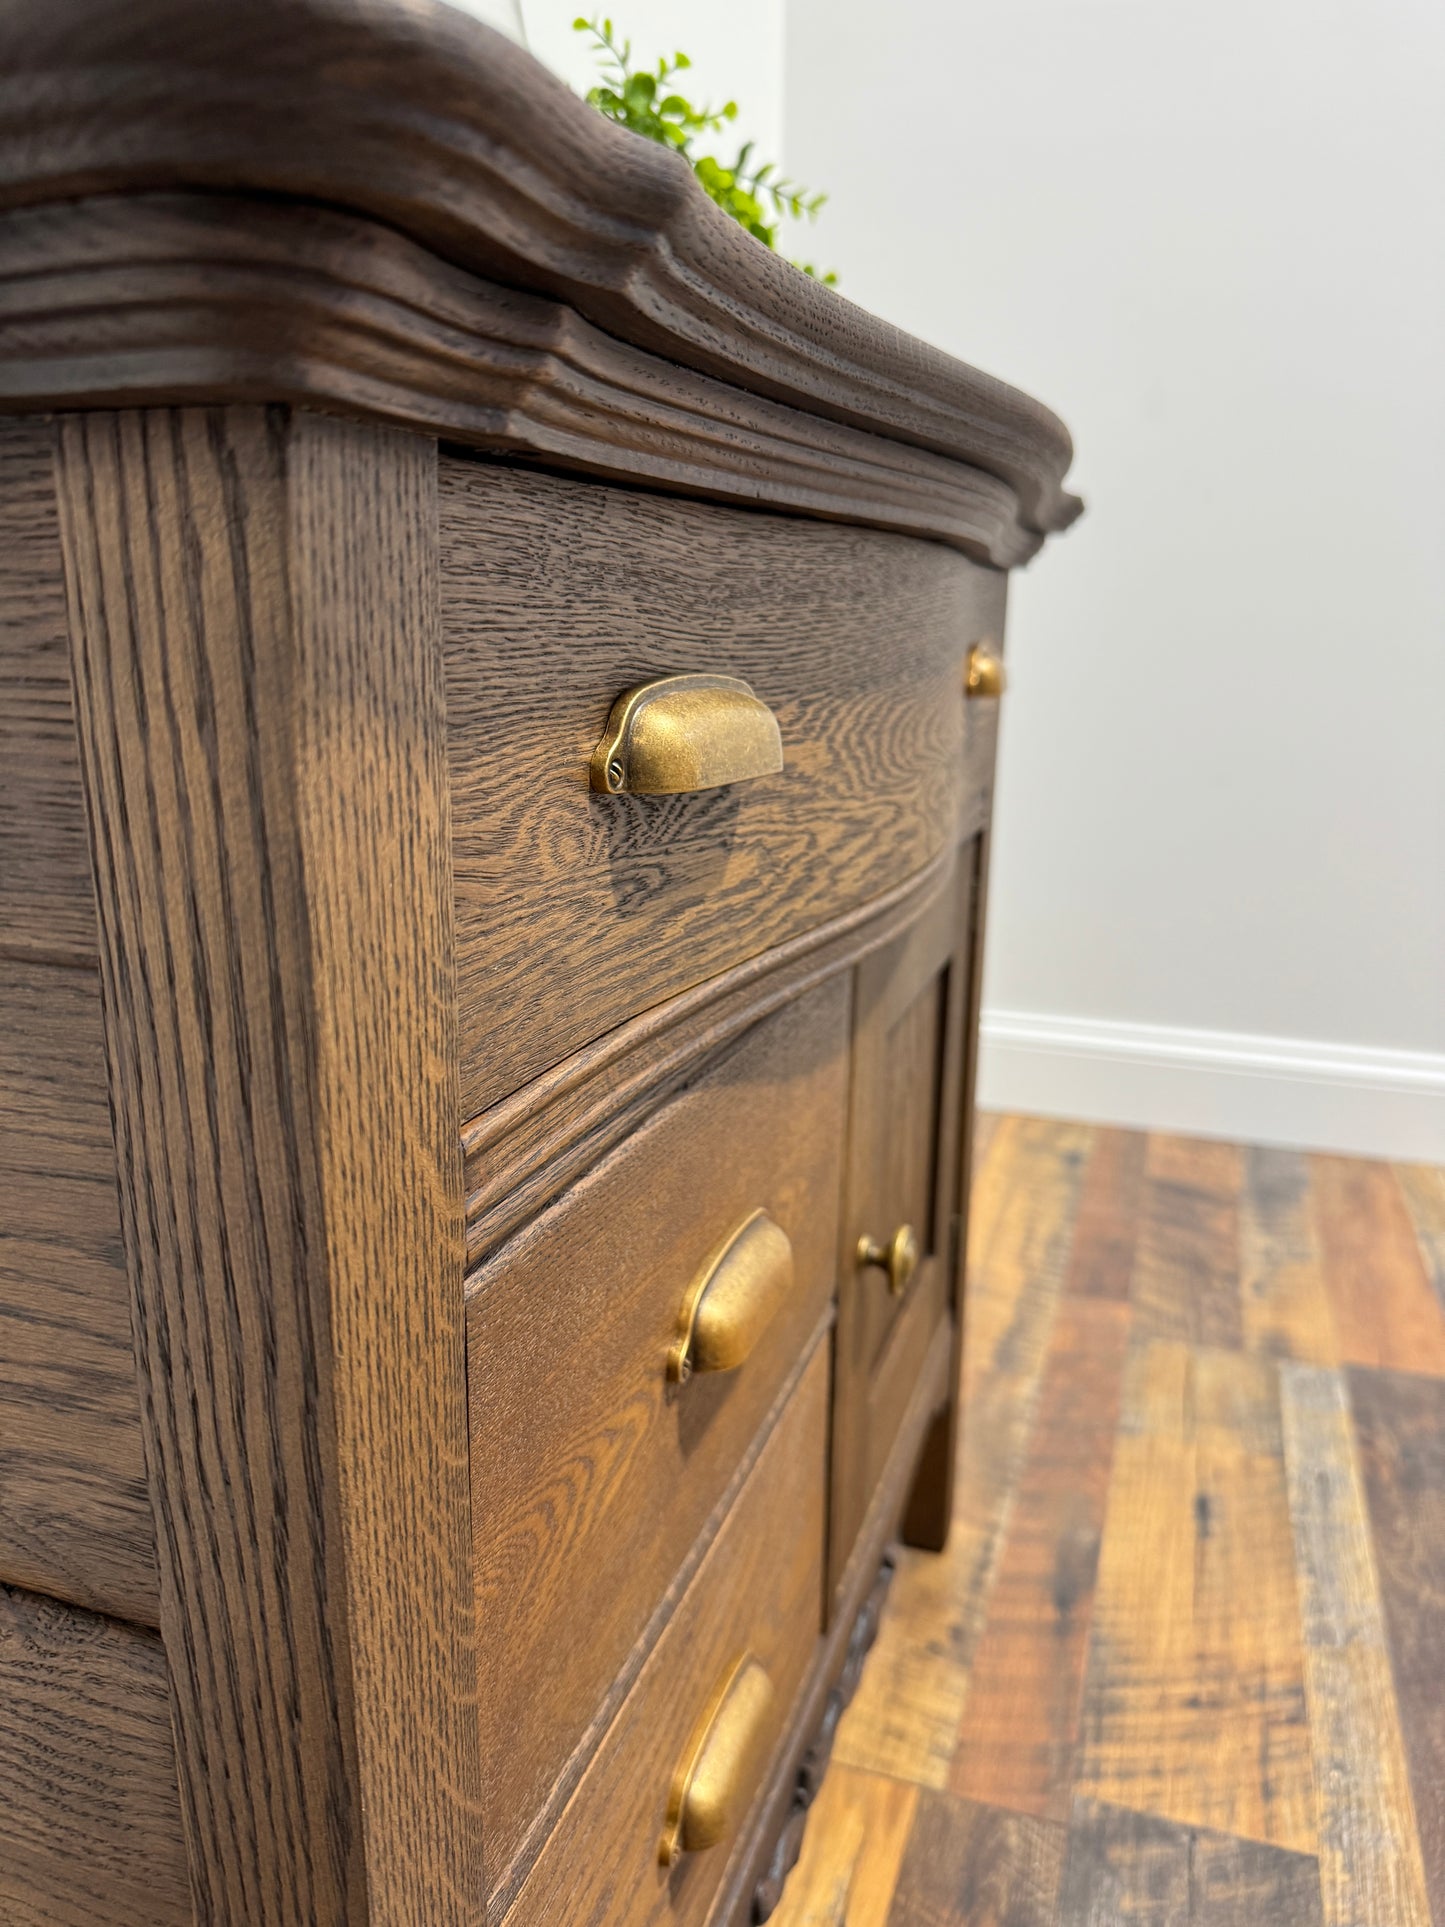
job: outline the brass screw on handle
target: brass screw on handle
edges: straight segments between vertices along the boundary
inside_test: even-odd
[[[965,695],[970,698],[996,698],[1001,696],[1006,686],[1006,667],[990,643],[976,643],[970,648],[967,660],[964,682]]]
[[[858,1242],[857,1257],[860,1267],[878,1267],[885,1270],[888,1276],[890,1294],[896,1297],[902,1296],[914,1276],[920,1257],[918,1238],[912,1226],[905,1223],[896,1230],[886,1246],[865,1235]]]

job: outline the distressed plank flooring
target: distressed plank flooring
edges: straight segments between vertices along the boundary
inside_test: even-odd
[[[942,1556],[906,1553],[873,1657],[849,1714],[775,1927],[1445,1927],[1445,1171],[1006,1117],[983,1122],[971,1236],[964,1431],[951,1544]]]

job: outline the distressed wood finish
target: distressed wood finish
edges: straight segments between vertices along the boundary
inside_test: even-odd
[[[1059,1306],[1038,1396],[1038,1412],[1026,1462],[1019,1477],[1008,1537],[989,1601],[987,1622],[971,1663],[971,1686],[957,1737],[951,1787],[976,1801],[1065,1821],[1070,1807],[1097,1568],[1119,1411],[1129,1320],[1128,1307],[1110,1301],[1066,1296]],[[1081,1207],[1074,1252],[1092,1242],[1095,1226],[1084,1222]]]
[[[1445,1380],[1353,1369],[1348,1373],[1350,1403],[1359,1440],[1362,1472],[1426,1882],[1435,1921],[1445,1917],[1445,1711],[1439,1685],[1445,1670]],[[1398,1757],[1381,1749],[1381,1757],[1393,1776],[1390,1788],[1395,1811],[1409,1810],[1398,1781]]]
[[[194,1919],[183,1840],[165,1655],[156,1635],[0,1585],[0,1914],[10,1927],[191,1927]]]
[[[141,1423],[109,1116],[99,980],[94,971],[0,957],[0,1394],[0,1578],[98,1610],[154,1625],[159,1617],[155,1534],[145,1476]]]
[[[961,687],[968,643],[1001,627],[1004,580],[934,546],[792,523],[448,459],[441,477],[443,580],[455,844],[463,1102],[471,1116],[638,1011],[870,901],[938,858],[959,831],[970,782],[992,781],[992,739]],[[600,797],[589,790],[587,764],[616,696],[652,675],[716,670],[747,679],[780,722],[787,766],[779,777],[684,796]],[[538,1002],[528,961],[542,948],[569,994]]]
[[[932,1568],[904,1554],[864,1687],[841,1723],[835,1752],[852,1778],[846,1800],[816,1802],[795,1885],[772,1917],[773,1927],[849,1918],[841,1874],[856,1866],[866,1918],[982,1927],[1256,1926],[1261,1922],[1340,1927],[1425,1927],[1440,1912],[1439,1849],[1445,1823],[1436,1681],[1442,1668],[1440,1514],[1445,1501],[1445,1377],[1304,1362],[1334,1353],[1335,1324],[1311,1161],[1289,1152],[1238,1146],[1244,1185],[1235,1265],[1214,1254],[1206,1273],[1219,1306],[1238,1294],[1246,1352],[1148,1338],[1120,1295],[1123,1260],[1158,1207],[1141,1182],[1133,1212],[1107,1204],[1107,1263],[1092,1203],[1120,1195],[1120,1170],[1173,1172],[1177,1187],[1209,1197],[1190,1146],[1103,1131],[1068,1149],[1036,1121],[982,1118],[972,1237],[968,1397],[974,1402],[959,1467],[957,1517],[995,1516],[1002,1553],[959,1613],[971,1572],[936,1592],[915,1582]],[[1044,1523],[1098,1517],[1102,1461],[1107,1484],[1103,1554],[1087,1636],[1088,1684],[1073,1744],[1065,1721],[1070,1623],[1048,1623],[1087,1559],[1049,1564]],[[1024,1197],[1030,1226],[1064,1220],[1063,1253],[1039,1254],[1054,1288],[1041,1294],[1036,1266],[1005,1263],[1007,1219]],[[855,1817],[901,1785],[920,1788],[901,1862],[892,1836],[860,1855]],[[987,1333],[1034,1361],[985,1413],[973,1372],[998,1382],[997,1352],[979,1355]],[[1435,1173],[1395,1167],[1428,1255]],[[928,1713],[948,1696],[961,1705],[947,1792],[936,1792],[949,1745]],[[1327,1180],[1335,1195],[1372,1191],[1382,1168],[1340,1161]],[[1101,1412],[1131,1323],[1127,1392],[1113,1434]],[[1038,1379],[1037,1340],[1053,1319],[1049,1368]],[[1294,1813],[1295,1846],[1249,1836],[1285,1832]],[[1227,1146],[1201,1155],[1229,1172]],[[1116,1792],[1096,1797],[1106,1760]],[[1189,1816],[1209,1811],[1234,1832]]]
[[[1282,1421],[1304,1640],[1305,1679],[1315,1766],[1325,1927],[1387,1920],[1394,1927],[1427,1927],[1431,1919],[1397,1709],[1371,1535],[1352,1436],[1346,1387],[1337,1372],[1291,1364],[1281,1374]]]
[[[449,946],[447,812],[436,600],[434,455],[424,442],[308,417],[243,410],[76,417],[61,424],[58,467],[82,749],[95,840],[108,1058],[160,1574],[160,1599],[196,1909],[207,1922],[473,1921],[479,1905],[463,1387],[460,1202]]]
[[[1324,1280],[1335,1318],[1340,1358],[1343,1362],[1403,1371],[1445,1374],[1445,1308],[1432,1287],[1406,1204],[1393,1170],[1385,1164],[1314,1155],[1309,1161]]]
[[[1238,1347],[1243,1343],[1239,1285],[1239,1201],[1243,1178],[1240,1147],[1222,1142],[1151,1133],[1148,1143],[1131,1293],[1139,1336],[1216,1347]]]
[[[469,1385],[483,1748],[491,1764],[482,1801],[493,1887],[514,1888],[534,1816],[553,1820],[602,1731],[598,1708],[618,1701],[640,1654],[637,1643],[754,1442],[809,1338],[830,1312],[842,1163],[849,983],[840,977],[749,1033],[468,1281]],[[757,1209],[765,1209],[793,1242],[794,1289],[740,1369],[671,1384],[664,1369],[686,1287],[708,1257]]]
[[[1091,1658],[1083,1711],[1078,1791],[1095,1798],[1311,1854],[1316,1848],[1316,1808],[1277,1387],[1269,1362],[1224,1351],[1156,1341],[1138,1347],[1130,1358],[1097,1579]]]

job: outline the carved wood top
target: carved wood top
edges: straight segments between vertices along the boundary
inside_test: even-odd
[[[196,0],[13,0],[0,23],[0,262],[0,407],[204,399],[311,400],[570,467],[933,535],[1007,567],[1073,520],[1082,505],[1062,487],[1072,451],[1065,427],[1040,404],[862,311],[755,242],[706,198],[679,157],[604,120],[506,38],[435,0],[257,0],[238,8]],[[808,467],[850,470],[847,480],[809,481]],[[474,377],[488,406],[469,401]]]

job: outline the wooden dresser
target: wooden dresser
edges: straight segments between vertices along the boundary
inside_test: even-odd
[[[747,1923],[773,1910],[877,1619],[894,1539],[937,1548],[949,1527],[980,942],[1007,572],[1073,518],[1066,431],[1045,409],[849,306],[729,225],[674,157],[604,122],[505,40],[427,0],[12,0],[0,27],[0,1919],[70,1927]]]

